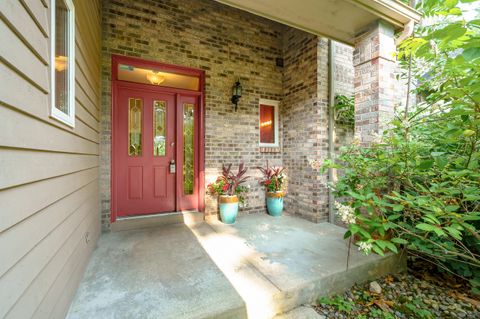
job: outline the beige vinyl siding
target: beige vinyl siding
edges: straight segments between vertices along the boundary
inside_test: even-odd
[[[70,127],[50,117],[50,15],[49,0],[0,0],[0,9],[0,132],[0,318],[64,318],[100,232],[99,191],[99,117],[101,88],[100,75],[101,25],[100,0],[74,0],[76,33],[75,68],[76,110],[75,129]]]

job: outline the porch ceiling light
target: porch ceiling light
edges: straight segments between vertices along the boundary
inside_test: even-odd
[[[165,77],[158,74],[158,72],[154,72],[152,71],[148,73],[147,73],[146,77],[149,82],[154,85],[159,85],[164,82],[165,78]]]
[[[231,101],[235,106],[235,113],[237,110],[238,102],[242,95],[242,87],[240,82],[239,79],[238,79],[232,88],[232,94]]]

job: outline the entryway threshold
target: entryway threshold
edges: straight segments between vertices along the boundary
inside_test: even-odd
[[[204,221],[204,214],[200,212],[196,211],[185,211],[181,212],[177,212],[154,214],[135,216],[122,217],[118,218],[115,222],[111,224],[111,230],[115,232],[117,231],[121,231],[137,229],[149,228],[173,224],[183,224],[188,225],[198,223]]]

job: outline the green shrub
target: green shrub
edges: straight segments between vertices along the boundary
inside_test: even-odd
[[[443,16],[437,23],[417,28],[413,37],[406,40],[399,46],[398,57],[417,83],[416,93],[423,96],[423,101],[414,108],[397,113],[390,127],[367,148],[356,143],[344,149],[338,159],[342,166],[326,161],[321,168],[343,168],[344,174],[334,186],[336,196],[348,198],[346,202],[336,205],[343,220],[350,221],[345,238],[354,235],[358,245],[366,252],[372,250],[379,254],[389,251],[396,253],[405,247],[412,254],[432,262],[442,269],[471,280],[472,285],[480,284],[480,175],[479,171],[480,149],[480,20],[465,21],[459,2],[455,1],[423,1],[420,9],[428,16]]]
[[[353,125],[355,120],[355,112],[354,97],[350,97],[343,95],[335,95],[335,103],[334,107],[335,113],[335,121],[342,124]]]

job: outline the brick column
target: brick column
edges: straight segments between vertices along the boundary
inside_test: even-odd
[[[285,199],[285,211],[309,220],[313,222],[322,222],[327,220],[328,214],[328,190],[326,186],[327,178],[326,174],[319,175],[318,171],[311,168],[310,161],[324,161],[328,155],[328,40],[296,29],[288,29],[284,35],[284,58],[283,81],[284,97],[282,105],[283,131],[283,164],[288,170],[288,194]]]
[[[396,68],[395,57],[394,29],[392,25],[379,20],[356,37],[354,55],[353,59],[355,74],[354,86],[355,90],[355,135],[359,138],[362,145],[368,145],[374,138],[371,133],[381,133],[389,121],[393,117],[395,104],[395,85],[396,81],[394,73]]]

